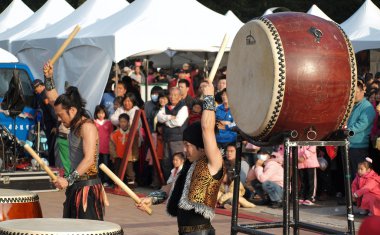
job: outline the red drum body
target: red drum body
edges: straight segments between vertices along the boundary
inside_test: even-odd
[[[350,42],[340,27],[336,24],[315,16],[302,13],[276,13],[250,21],[243,26],[236,35],[230,51],[227,70],[228,88],[228,95],[232,114],[239,128],[246,134],[259,141],[264,141],[276,134],[286,131],[294,131],[298,136],[293,136],[293,140],[321,140],[344,125],[349,116],[354,104],[357,77],[355,55]]]
[[[42,218],[42,213],[41,208],[39,203],[39,199],[38,195],[32,192],[19,190],[4,189],[0,189],[0,212],[1,210],[0,218],[0,222],[2,221],[9,220],[27,218]]]

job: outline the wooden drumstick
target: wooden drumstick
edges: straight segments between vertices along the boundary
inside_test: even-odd
[[[105,165],[103,163],[101,164],[100,164],[99,168],[109,177],[121,188],[137,203],[139,204],[141,203],[141,199],[119,178]],[[144,205],[143,206],[145,211],[150,215],[152,214],[152,209]]]
[[[42,160],[34,150],[27,144],[26,145],[25,143],[24,148],[39,164],[46,172],[51,178],[54,183],[57,179],[57,177],[51,170]]]
[[[212,84],[214,78],[216,74],[217,69],[218,69],[222,58],[228,41],[229,37],[227,33],[226,33],[224,37],[218,53],[215,60],[208,79]]]
[[[72,40],[76,35],[79,31],[80,30],[80,26],[78,24],[73,30],[68,37],[61,46],[55,54],[51,60],[50,59],[52,66],[55,63],[62,54],[67,46],[69,45]]]

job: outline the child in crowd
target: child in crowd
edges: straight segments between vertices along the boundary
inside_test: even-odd
[[[223,181],[219,189],[217,200],[220,208],[221,207],[222,207],[226,209],[231,209],[232,207],[233,192],[234,186],[234,181],[230,179],[229,180],[228,174],[226,174],[223,179]],[[246,208],[252,208],[256,205],[252,203],[247,200],[247,199],[243,197],[245,193],[245,189],[242,183],[240,181],[239,188],[239,196],[238,200],[239,206]]]
[[[367,214],[369,213],[376,216],[380,216],[380,179],[377,173],[373,171],[372,166],[372,159],[367,157],[365,161],[358,164],[358,169],[357,174],[352,184],[352,190],[353,200],[356,201],[357,207],[361,209],[360,214]]]
[[[202,116],[202,101],[199,100],[195,100],[193,104],[191,111],[190,109],[188,125],[190,125],[195,122],[200,121]]]
[[[167,181],[167,184],[170,184],[174,182],[175,178],[181,170],[183,166],[185,160],[185,156],[183,152],[178,152],[173,154],[173,166],[174,166],[169,177]]]
[[[115,98],[113,104],[114,104],[113,108],[115,112],[119,107],[120,107],[122,106],[124,97],[123,96],[119,96]]]
[[[129,124],[130,118],[127,113],[120,114],[118,119],[119,121],[119,128],[111,134],[109,150],[110,150],[111,160],[114,164],[114,174],[118,174],[123,159],[126,146],[129,135],[129,129],[130,125]],[[127,182],[128,186],[135,188],[135,172],[133,167],[135,159],[132,159],[132,155],[129,151],[127,158],[128,162],[126,172]]]
[[[300,180],[301,188],[300,186],[299,204],[309,206],[314,205],[315,200],[317,183],[316,180],[316,169],[320,167],[317,158],[316,146],[299,146],[298,149],[298,165]]]
[[[261,148],[257,155],[257,159],[255,164],[248,173],[246,183],[248,186],[252,185],[255,194],[259,195],[262,200],[256,203],[262,205],[270,204],[270,207],[275,208],[282,208],[283,190],[283,178],[284,170],[281,164],[283,159],[279,158],[278,156],[268,149]],[[268,195],[269,199],[265,196]]]
[[[109,145],[110,137],[113,130],[114,129],[112,124],[108,117],[107,111],[103,105],[97,105],[95,108],[94,117],[94,121],[96,126],[98,130],[99,140],[99,155],[98,166],[102,163],[106,165],[108,167],[110,166]],[[103,173],[105,172],[99,171],[99,176],[102,182],[105,187],[110,185],[109,184],[111,183],[109,179],[106,174]]]

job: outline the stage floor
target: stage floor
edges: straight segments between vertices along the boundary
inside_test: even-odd
[[[133,200],[128,197],[108,194],[110,205],[106,210],[105,220],[111,222],[121,225],[125,234],[132,235],[158,235],[177,234],[177,230],[176,219],[168,216],[165,211],[165,204],[153,206],[153,214],[150,216],[136,209]],[[300,217],[301,221],[309,223],[313,222],[321,226],[324,226],[339,230],[345,230],[347,223],[345,220],[344,206],[337,206],[335,202],[327,201],[312,207],[301,207],[300,212]],[[249,224],[267,221],[281,221],[282,217],[282,209],[272,209],[262,206],[258,206],[251,209],[240,209],[239,211],[245,218],[238,220],[240,224]],[[56,192],[39,192],[40,202],[42,209],[44,218],[62,217],[62,204],[64,200],[64,191]],[[216,230],[217,234],[230,234],[230,229],[231,217],[228,215],[231,210],[218,209],[217,214],[212,223]],[[355,229],[358,230],[361,221],[364,217],[355,214]],[[282,234],[282,229],[266,229],[260,231],[276,234]],[[147,193],[150,189],[138,188],[135,190],[140,193]],[[307,231],[301,231],[300,234],[317,234]]]

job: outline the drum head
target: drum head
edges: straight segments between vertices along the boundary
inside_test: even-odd
[[[66,234],[75,235],[75,234],[82,235],[100,235],[111,234],[115,235],[120,234],[124,234],[120,226],[116,224],[109,222],[95,220],[75,219],[49,218],[42,218],[40,219],[21,219],[5,221],[0,223],[0,231],[8,233],[5,234],[12,234],[37,235],[41,234],[46,235],[68,235]]]
[[[270,33],[267,26],[261,21],[253,20],[242,27],[236,36],[229,55],[227,75],[228,79],[228,97],[231,104],[231,111],[240,129],[252,136],[257,136],[262,133],[270,120],[270,115],[275,109],[278,83],[280,77],[278,65],[279,55],[274,54],[276,45],[275,40],[271,37],[267,37]],[[247,112],[240,112],[243,110]]]
[[[0,203],[23,203],[34,202],[39,200],[39,198],[37,194],[33,192],[21,190],[5,189],[0,189]]]

